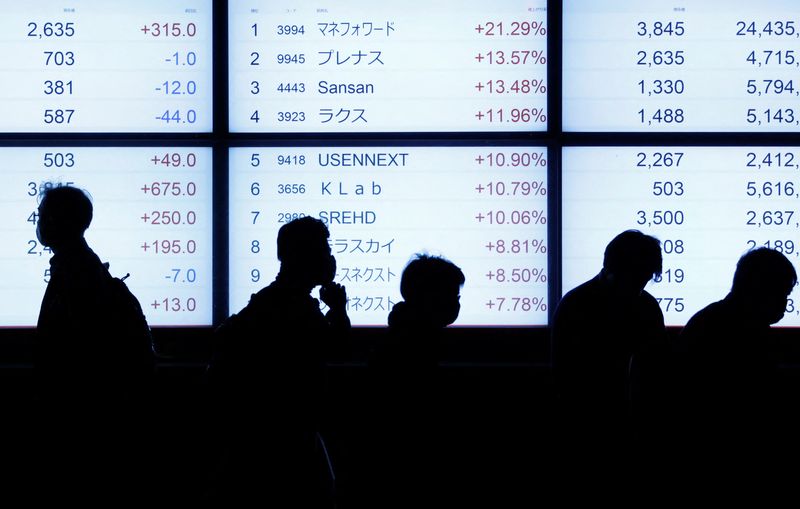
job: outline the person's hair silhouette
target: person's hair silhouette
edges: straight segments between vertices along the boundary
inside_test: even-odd
[[[280,262],[279,272],[273,282],[252,296],[247,306],[229,318],[217,329],[214,348],[208,370],[216,417],[220,424],[219,446],[227,458],[213,482],[210,498],[215,501],[251,503],[261,500],[283,500],[291,496],[297,506],[315,506],[330,502],[329,472],[323,467],[329,463],[320,456],[320,419],[324,404],[325,359],[343,344],[350,327],[345,287],[335,282],[336,262],[330,251],[328,228],[321,220],[306,216],[282,225],[277,236],[277,256]],[[312,289],[320,286],[320,298],[330,309],[323,316],[319,301],[311,296]]]
[[[89,197],[83,190],[69,186],[55,186],[51,184],[43,185],[38,211],[37,236],[42,244],[56,251],[63,246],[79,241],[90,226],[93,216],[93,206]]]
[[[611,240],[605,249],[602,273],[607,282],[621,292],[633,295],[638,295],[650,280],[660,275],[662,270],[662,257],[660,243],[656,238],[644,234],[637,230],[628,230],[621,233]]]
[[[445,258],[423,254],[418,254],[405,268],[401,277],[400,292],[405,301],[395,305],[389,317],[389,326],[433,328],[443,328],[455,322],[460,311],[460,291],[465,282],[465,276],[459,267]]]
[[[764,247],[748,251],[738,261],[731,290],[732,295],[749,303],[744,308],[745,312],[750,312],[754,321],[769,325],[776,323],[783,317],[789,295],[797,283],[797,275],[793,265],[781,252]]]
[[[325,224],[320,220],[307,216],[287,223],[279,229],[277,240],[277,258],[281,262],[280,273],[283,278],[289,278],[295,281],[313,286],[329,284],[335,275],[335,259],[332,255],[328,241],[329,232]]]

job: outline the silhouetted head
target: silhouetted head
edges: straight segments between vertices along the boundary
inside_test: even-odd
[[[606,247],[603,264],[603,272],[607,281],[611,282],[623,295],[637,296],[642,292],[645,286],[652,278],[660,275],[662,270],[662,258],[660,241],[654,237],[645,234],[637,230],[627,230],[616,236]]]
[[[787,299],[797,282],[797,274],[791,262],[781,253],[773,249],[763,247],[748,251],[738,261],[731,292],[734,296],[746,302],[749,310],[759,323],[770,324],[776,323],[783,317],[787,303]]]
[[[83,238],[84,233],[91,223],[93,215],[93,208],[90,198],[83,190],[69,186],[56,186],[50,183],[46,183],[41,186],[40,203],[38,209],[37,236],[40,242],[54,251]]]
[[[460,311],[460,290],[465,282],[465,277],[461,269],[450,261],[440,257],[418,254],[405,268],[402,274],[400,290],[402,296],[407,303],[425,315],[426,321],[436,327],[445,327],[453,323],[457,318]]]
[[[280,274],[285,279],[290,279],[294,282],[311,287],[327,284],[333,281],[336,270],[336,260],[331,254],[331,249],[328,242],[329,234],[328,228],[321,220],[306,216],[291,221],[280,228],[277,239],[277,254],[281,264]]]

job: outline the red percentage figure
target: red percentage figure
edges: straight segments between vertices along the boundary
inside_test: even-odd
[[[546,160],[543,152],[539,152],[537,153],[531,153],[531,159],[534,164],[540,166],[544,167],[548,164]]]
[[[544,211],[540,210],[531,210],[531,222],[535,224],[541,224],[543,225],[547,223],[547,218],[544,214]]]
[[[548,119],[545,113],[543,108],[533,108],[530,110],[534,120],[538,122],[544,122]]]
[[[531,190],[532,194],[537,194],[541,196],[547,196],[547,190],[544,185],[543,181],[531,181]]]
[[[543,283],[547,282],[547,276],[543,268],[532,268],[531,273],[532,281],[534,282]]]
[[[531,79],[531,87],[535,93],[543,94],[547,92],[547,88],[545,83],[543,79],[538,79]]]

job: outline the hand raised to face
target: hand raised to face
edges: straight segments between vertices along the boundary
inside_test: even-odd
[[[331,282],[320,287],[320,299],[329,307],[333,310],[342,310],[345,308],[347,301],[346,289],[343,285],[333,282]]]

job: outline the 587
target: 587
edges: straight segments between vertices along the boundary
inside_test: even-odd
[[[75,109],[44,109],[43,120],[45,124],[66,124],[70,123],[75,112]]]

